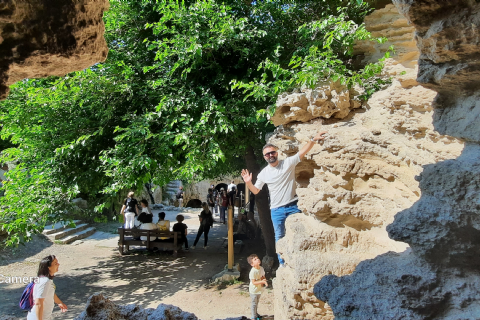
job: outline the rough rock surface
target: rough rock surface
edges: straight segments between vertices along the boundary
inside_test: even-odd
[[[398,213],[387,228],[390,238],[408,243],[411,249],[399,254],[388,253],[369,261],[362,262],[351,276],[339,277],[333,275],[325,276],[315,287],[315,293],[318,298],[328,301],[338,319],[366,318],[387,319],[478,319],[480,314],[480,274],[479,270],[480,254],[480,128],[478,121],[480,114],[478,83],[480,79],[479,45],[480,5],[476,1],[458,0],[437,1],[429,0],[394,0],[395,4],[417,30],[416,37],[420,51],[418,81],[425,87],[435,90],[438,94],[433,105],[433,125],[439,133],[466,140],[465,148],[458,158],[424,166],[424,170],[417,178],[420,182],[421,197],[413,206]]]
[[[368,29],[374,38],[385,37],[389,40],[383,44],[379,44],[371,41],[360,41],[356,43],[354,53],[357,54],[363,54],[367,57],[368,61],[374,62],[383,57],[385,53],[392,44],[394,46],[396,55],[395,57],[396,61],[403,63],[410,68],[414,68],[419,57],[419,53],[413,35],[415,28],[409,24],[408,20],[399,14],[398,10],[394,5],[390,4],[384,8],[375,11],[365,18],[365,24]]]
[[[373,95],[363,107],[358,109],[350,108],[340,119],[323,115],[324,120],[313,115],[305,116],[307,109],[292,123],[286,115],[269,141],[279,146],[282,157],[294,155],[310,136],[321,130],[328,130],[328,137],[322,145],[317,145],[296,168],[297,193],[299,197],[299,206],[303,213],[288,217],[286,224],[286,236],[278,242],[277,248],[286,260],[286,268],[278,269],[275,284],[275,316],[281,319],[332,319],[334,315],[325,300],[339,304],[333,310],[336,316],[340,317],[337,311],[348,304],[348,295],[341,296],[347,301],[327,300],[328,295],[314,295],[313,286],[322,279],[351,274],[360,263],[364,272],[368,272],[370,267],[365,260],[386,254],[386,259],[403,259],[408,246],[404,237],[389,238],[386,227],[393,222],[396,214],[410,207],[420,198],[422,191],[415,177],[422,174],[423,166],[458,157],[464,147],[463,141],[436,132],[432,123],[435,92],[420,85],[416,80],[418,51],[414,52],[414,29],[407,26],[406,19],[397,13],[395,17],[393,4],[388,6],[372,14],[376,19],[367,18],[367,29],[393,35],[398,55],[386,61],[385,75],[392,77],[392,84],[387,88]],[[414,281],[416,275],[431,269],[427,264],[416,261],[405,261],[389,268],[400,275],[402,268],[412,268],[412,276],[404,281]],[[358,292],[358,304],[362,304],[368,293],[369,283],[360,289],[350,281],[341,290]],[[299,93],[279,97],[277,111],[283,116],[282,104],[298,101]],[[367,49],[365,59],[370,62],[385,45],[375,48],[360,44]],[[357,313],[349,314],[350,319],[372,319],[366,311],[361,318]],[[412,285],[411,291],[420,290],[428,285],[420,283]],[[335,287],[336,282],[332,279],[325,292]],[[394,297],[385,297],[384,304],[388,307],[388,301]],[[469,197],[464,200],[465,204],[476,199]],[[372,302],[369,307],[370,312],[377,306]],[[382,297],[384,291],[379,291],[374,296]],[[418,221],[419,226],[425,223],[424,219]],[[404,220],[413,219],[410,213]],[[404,317],[414,313],[404,312]]]
[[[355,94],[354,90],[349,90],[344,86],[334,83],[330,83],[319,86],[315,90],[307,89],[302,89],[300,93],[284,94],[279,97],[276,104],[276,111],[271,120],[275,126],[286,124],[293,122],[306,122],[319,117],[328,118],[332,117],[341,119],[347,116],[352,109],[361,107],[361,102],[355,98]]]
[[[75,320],[109,320],[113,319],[132,320],[198,320],[198,318],[192,313],[182,311],[181,309],[172,305],[160,304],[156,309],[150,308],[144,309],[135,304],[123,306],[116,305],[100,293],[96,293],[88,298],[86,308]]]
[[[105,60],[108,50],[104,37],[104,24],[102,19],[103,13],[108,7],[108,0],[55,0],[51,1],[41,0],[32,1],[16,0],[8,0],[0,2],[0,99],[4,99],[8,93],[8,86],[24,78],[31,78],[46,77],[51,75],[62,76],[70,72],[83,69],[94,64]]]

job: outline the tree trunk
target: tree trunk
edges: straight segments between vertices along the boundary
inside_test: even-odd
[[[266,253],[269,259],[264,258],[264,262],[269,261],[268,263],[264,263],[264,269],[270,269],[273,262],[277,260],[276,256],[274,231],[268,199],[268,187],[265,185],[262,190],[255,196],[255,200],[257,207],[261,226],[266,248]],[[247,168],[252,174],[252,181],[254,184],[260,171],[260,167],[257,162],[252,146],[247,146],[245,157]]]

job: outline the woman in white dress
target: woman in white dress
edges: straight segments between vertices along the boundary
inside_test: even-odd
[[[54,275],[57,271],[58,273],[59,265],[58,261],[54,255],[49,255],[41,260],[37,275],[38,279],[35,283],[33,291],[34,306],[31,311],[28,311],[27,320],[48,320],[52,319],[52,314],[54,306],[54,303],[57,303],[62,312],[66,312],[68,308],[58,297],[55,292],[56,287],[53,281]]]

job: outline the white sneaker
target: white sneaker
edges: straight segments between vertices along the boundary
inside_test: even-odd
[[[191,246],[190,249],[193,250],[195,249],[195,246]]]

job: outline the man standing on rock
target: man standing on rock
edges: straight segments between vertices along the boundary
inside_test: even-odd
[[[245,169],[243,169],[241,174],[244,181],[249,190],[255,195],[260,192],[265,183],[268,185],[270,196],[270,202],[271,216],[274,228],[276,242],[285,235],[285,220],[289,215],[300,212],[297,206],[298,198],[296,194],[295,167],[312,148],[317,141],[324,140],[326,131],[322,131],[315,136],[312,136],[309,142],[304,146],[300,150],[297,154],[279,162],[278,158],[277,147],[271,144],[266,144],[263,148],[263,155],[268,164],[258,175],[255,185],[252,182],[252,173]],[[277,252],[281,268],[284,264],[284,261]]]

